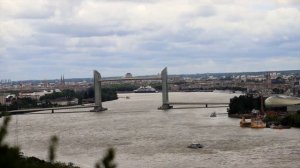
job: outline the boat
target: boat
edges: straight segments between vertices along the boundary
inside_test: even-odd
[[[210,117],[216,117],[216,112],[212,112],[214,113],[211,113]]]
[[[251,128],[266,128],[266,123],[263,122],[261,118],[261,117],[258,116],[256,117],[251,118]]]
[[[142,86],[137,89],[133,91],[136,93],[156,93],[157,92],[156,89],[155,89],[150,86],[145,86],[147,87]]]
[[[240,122],[240,127],[251,127],[251,122],[246,121],[246,118],[243,116]]]
[[[241,121],[240,122],[240,127],[244,127],[259,128],[266,128],[266,123],[263,122],[261,118],[258,118],[254,117],[256,118],[251,118],[251,121],[246,121],[245,117],[242,117]]]
[[[240,122],[240,126],[243,127],[260,128],[266,128],[267,124],[262,121],[264,112],[263,105],[263,99],[261,95],[261,107],[260,111],[253,109],[251,112],[251,122],[248,122],[246,121],[244,116],[243,116],[241,121]]]
[[[203,148],[204,146],[202,144],[198,143],[193,143],[189,145],[186,147],[194,149]]]

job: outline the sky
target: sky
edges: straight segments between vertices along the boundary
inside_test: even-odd
[[[98,70],[103,77],[114,76],[122,76],[129,72],[134,75],[143,75],[158,74],[164,67],[168,67],[168,74],[182,74],[228,72],[294,70],[300,70],[300,0],[182,0],[0,0],[0,79],[22,80],[35,79],[59,79],[62,74],[67,78],[92,77],[92,70]]]

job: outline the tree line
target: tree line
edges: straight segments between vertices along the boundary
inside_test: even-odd
[[[40,100],[33,99],[28,97],[22,98],[18,98],[12,101],[13,102],[9,105],[0,104],[0,111],[4,112],[5,111],[34,108],[40,108],[55,107],[59,105],[55,104],[52,104],[51,101],[57,99],[62,98],[69,101],[75,98],[78,98],[78,104],[82,104],[84,99],[93,99],[94,97],[94,89],[95,88],[91,87],[90,88],[83,90],[74,92],[76,91],[69,89],[62,90],[61,92],[54,92],[50,94],[46,94],[46,95],[40,97]],[[102,88],[102,101],[108,101],[117,99],[117,93],[114,89],[110,88]]]
[[[230,99],[229,107],[227,110],[229,115],[230,114],[250,114],[253,109],[258,110],[262,109],[261,108],[261,98],[259,97],[255,97],[252,95],[239,95],[241,96],[237,97],[236,96]]]

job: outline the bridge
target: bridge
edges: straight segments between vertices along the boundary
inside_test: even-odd
[[[95,106],[93,110],[90,111],[95,112],[97,112],[107,110],[107,108],[104,108],[102,105],[101,92],[101,83],[107,81],[117,81],[136,80],[161,80],[162,82],[162,106],[158,108],[161,109],[169,109],[173,107],[168,104],[169,100],[168,93],[168,81],[167,68],[164,68],[161,72],[161,77],[149,78],[126,78],[114,79],[102,80],[100,73],[98,71],[94,70],[94,83],[95,101]]]
[[[205,105],[203,106],[207,108],[210,107],[228,107],[228,103],[217,103],[201,102],[170,102],[167,104],[172,105]]]
[[[51,111],[51,113],[54,113],[55,110],[73,109],[90,108],[95,107],[95,105],[77,105],[75,106],[56,107],[42,108],[23,109],[15,110],[13,110],[6,112],[10,115],[23,114],[34,112],[43,111]],[[5,112],[0,113],[0,119],[2,115],[5,115]]]
[[[171,109],[175,105],[205,105],[206,109],[210,104],[210,107],[227,107],[229,103],[220,103],[214,102],[208,103],[210,102],[170,102],[169,100],[169,96],[168,83],[169,85],[168,78],[167,67],[165,67],[161,72],[161,76],[159,77],[138,78],[129,78],[109,79],[103,79],[102,80],[101,75],[98,71],[94,70],[93,74],[94,78],[94,83],[95,101],[95,105],[93,110],[90,111],[95,112],[104,111],[108,109],[102,106],[101,91],[102,87],[101,86],[102,82],[119,81],[123,81],[144,80],[161,80],[162,84],[162,105],[157,109],[164,110]]]
[[[144,77],[130,78],[108,79],[102,79],[100,73],[94,69],[93,74],[94,82],[95,101],[95,105],[78,105],[76,106],[58,107],[43,108],[25,109],[8,111],[9,114],[21,114],[40,111],[46,111],[50,110],[53,114],[55,109],[56,110],[68,109],[89,108],[95,108],[90,112],[98,112],[107,110],[107,108],[104,108],[102,105],[101,91],[102,87],[101,86],[102,82],[121,81],[145,80],[160,80],[162,83],[162,105],[157,109],[163,110],[167,110],[173,108],[174,105],[201,105],[206,108],[211,107],[211,108],[222,107],[228,107],[228,103],[220,102],[221,103],[215,102],[171,102],[169,101],[168,78],[167,67],[165,67],[161,72],[161,76],[159,77]],[[1,118],[1,113],[0,116]]]

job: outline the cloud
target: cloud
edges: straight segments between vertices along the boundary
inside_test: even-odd
[[[272,0],[268,1],[208,0],[199,1],[195,0],[187,1],[175,0],[171,1],[163,0],[140,1],[136,0],[67,0],[61,1],[39,0],[29,0],[25,1],[17,0],[0,0],[0,78],[23,79],[33,79],[58,78],[63,73],[67,77],[90,77],[93,69],[99,69],[106,76],[119,76],[129,72],[137,75],[150,74],[157,74],[163,67],[168,66],[170,73],[196,73],[215,72],[299,69],[300,53],[299,45],[300,41],[300,2],[296,0]]]

